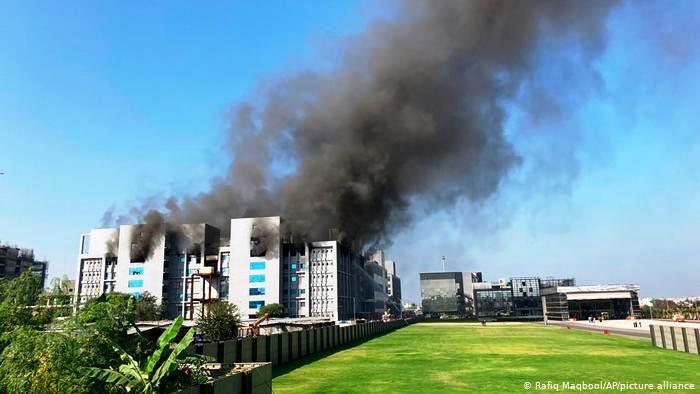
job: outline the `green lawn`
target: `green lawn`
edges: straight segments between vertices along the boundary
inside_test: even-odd
[[[627,383],[694,383],[697,391],[700,384],[700,356],[654,348],[649,341],[524,323],[492,323],[486,326],[464,323],[420,323],[339,351],[327,351],[274,368],[273,390],[276,393],[341,392],[462,392],[466,391],[499,392],[522,392],[526,382],[551,382],[596,383],[603,381],[617,381]]]

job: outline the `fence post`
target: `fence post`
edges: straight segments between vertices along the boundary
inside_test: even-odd
[[[671,339],[672,341],[673,350],[677,350],[677,346],[675,334],[675,330],[673,326],[670,326]]]
[[[664,326],[659,326],[660,333],[661,337],[662,343],[663,348],[667,349],[666,343],[664,330]]]

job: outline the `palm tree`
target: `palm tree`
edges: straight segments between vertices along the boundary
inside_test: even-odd
[[[128,392],[136,392],[148,394],[157,392],[164,378],[174,371],[182,360],[179,355],[192,343],[194,332],[194,327],[189,330],[179,343],[175,344],[173,342],[183,323],[183,317],[179,316],[167,330],[159,337],[155,351],[149,356],[144,365],[140,365],[138,361],[116,344],[112,344],[115,350],[120,354],[120,359],[125,362],[116,370],[91,367],[86,369],[87,376],[122,387]]]

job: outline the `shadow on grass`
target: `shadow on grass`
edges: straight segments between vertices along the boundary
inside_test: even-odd
[[[372,337],[360,339],[344,345],[329,349],[324,350],[307,355],[286,363],[274,366],[272,372],[272,378],[274,378],[285,375],[297,369],[327,357],[334,354],[363,344],[371,340],[379,338],[405,327],[401,327],[394,330],[378,334]]]

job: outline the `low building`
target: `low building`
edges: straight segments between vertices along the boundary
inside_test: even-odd
[[[22,248],[6,245],[0,245],[0,277],[6,280],[10,280],[21,275],[24,271],[30,271],[35,273],[41,277],[41,288],[45,287],[48,273],[48,262],[35,259],[34,251],[31,249]]]
[[[640,287],[634,284],[625,284],[619,285],[614,284],[610,285],[576,286],[555,286],[542,289],[542,304],[545,317],[552,320],[566,320],[574,318],[578,320],[585,320],[591,317],[609,319],[624,319],[629,316],[639,316],[640,309],[638,295]]]

